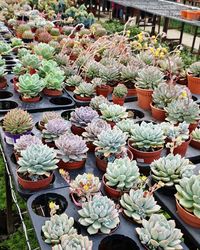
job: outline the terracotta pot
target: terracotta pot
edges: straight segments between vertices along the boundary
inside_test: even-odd
[[[145,110],[150,110],[151,106],[150,107],[150,103],[152,103],[152,98],[153,90],[150,90],[137,88],[136,89],[138,100],[138,106]]]
[[[104,190],[106,194],[109,198],[112,198],[116,200],[120,199],[124,192],[116,189],[107,185],[106,183],[106,179],[104,174],[102,180],[102,181],[104,189]]]
[[[174,149],[173,153],[174,155],[178,154],[182,156],[183,158],[185,155],[191,140],[191,136],[187,141],[184,142],[180,145]],[[171,153],[170,152],[169,148],[168,150],[167,148],[167,154]]]
[[[57,165],[58,165],[59,168],[69,170],[74,170],[82,168],[85,166],[86,159],[85,159],[81,161],[67,162],[66,163],[61,160],[59,161]]]
[[[200,11],[196,10],[188,10],[186,15],[186,19],[191,20],[199,20],[200,18]]]
[[[128,89],[127,97],[128,96],[136,96],[137,94],[135,87],[134,89]]]
[[[128,140],[128,147],[129,149],[132,153],[137,162],[149,164],[153,162],[155,160],[159,159],[161,155],[161,151],[162,153],[163,148],[161,148],[155,151],[151,152],[147,152],[141,151],[136,149],[131,146],[131,140]]]
[[[37,72],[36,69],[30,68],[29,73],[32,75],[36,73]]]
[[[0,89],[3,89],[7,87],[7,81],[5,77],[0,77]]]
[[[151,106],[152,117],[156,120],[161,121],[165,121],[166,115],[166,111],[162,109],[155,107],[151,102],[150,106]]]
[[[52,148],[56,148],[55,143],[56,142],[46,142],[44,138],[42,138],[42,143],[47,145],[48,147]]]
[[[75,88],[74,86],[67,86],[66,84],[65,88],[69,91],[73,91],[72,92],[76,89]]]
[[[85,129],[81,127],[78,127],[74,125],[72,125],[71,128],[72,133],[76,135],[80,135],[81,136],[84,131],[85,133]]]
[[[25,98],[22,96],[21,98],[23,102],[34,103],[41,101],[40,100],[40,96],[35,97],[31,98]]]
[[[178,84],[183,85],[188,85],[188,81],[187,78],[179,78],[177,81]]]
[[[188,10],[182,10],[181,13],[180,13],[182,18],[187,19],[187,16]]]
[[[187,211],[179,204],[178,200],[176,200],[176,206],[178,215],[180,216],[183,221],[191,226],[196,228],[200,228],[200,218],[198,218],[194,215],[191,213]]]
[[[191,93],[196,94],[200,94],[200,78],[198,77],[194,77],[190,74],[187,75],[188,83],[188,88],[190,89]]]
[[[93,143],[94,142],[86,142],[87,147],[88,147],[90,152],[94,152],[96,147]]]
[[[108,125],[109,123],[112,129],[116,124],[115,122],[111,121],[107,121]]]
[[[192,139],[190,143],[190,146],[194,147],[192,148],[200,149],[200,141],[199,141]]]
[[[107,98],[107,97],[109,93],[110,87],[109,86],[105,86],[103,87],[97,86],[96,88],[96,92],[98,96],[101,95]]]
[[[197,127],[198,126],[198,122],[194,123],[193,123],[189,125],[189,131],[191,134],[193,130],[194,131]]]
[[[19,183],[24,189],[33,190],[43,189],[49,186],[52,181],[53,177],[53,173],[48,177],[41,180],[36,181],[26,180],[19,176],[17,172],[18,181]]]
[[[62,91],[53,89],[44,88],[43,91],[43,93],[47,96],[61,96],[62,95]]]
[[[75,98],[80,101],[89,102],[91,101],[91,97],[82,97],[78,95],[74,95]]]
[[[119,104],[117,105],[123,106],[124,104],[125,98],[120,98],[113,95],[112,96],[112,100],[114,104]]]

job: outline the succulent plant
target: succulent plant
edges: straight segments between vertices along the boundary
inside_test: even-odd
[[[42,231],[44,235],[45,239],[45,242],[49,244],[55,244],[60,243],[61,237],[64,235],[72,235],[78,232],[76,230],[73,226],[74,226],[74,221],[73,217],[68,217],[67,214],[63,213],[64,214],[58,215],[56,214],[51,217],[50,220],[45,221],[45,223],[42,227]]]
[[[198,128],[197,128],[193,131],[192,131],[191,135],[193,140],[198,141],[200,141],[200,129]]]
[[[41,57],[47,60],[52,59],[54,55],[55,49],[49,45],[45,43],[39,43],[39,44],[34,46],[34,52],[39,56],[43,56]]]
[[[118,66],[119,65],[114,64],[112,65],[105,65],[107,66],[102,65],[100,66],[99,71],[99,77],[105,82],[109,85],[113,86],[118,80],[119,82],[120,76],[120,70]]]
[[[174,250],[179,249],[183,249],[181,245],[182,239],[183,234],[182,234],[180,229],[175,228],[175,222],[176,221],[172,220],[167,221],[166,217],[162,214],[152,214],[149,220],[148,221],[144,219],[142,222],[142,228],[136,228],[136,231],[142,244],[146,245],[149,248],[153,250],[160,249],[167,250],[169,249]]]
[[[71,115],[70,121],[75,125],[79,127],[86,127],[88,123],[89,123],[94,119],[99,118],[99,116],[97,112],[90,107],[86,107],[88,106],[84,107],[80,107],[75,109],[76,110],[72,112]]]
[[[162,83],[158,85],[158,86],[154,91],[152,96],[153,98],[153,105],[158,108],[163,109],[170,103],[174,100],[178,99],[178,98],[180,94],[180,88],[178,85],[163,83]]]
[[[24,67],[28,67],[33,69],[37,69],[38,68],[40,64],[40,60],[39,60],[38,56],[31,54],[27,54],[25,55],[21,58],[21,62]]]
[[[106,171],[105,176],[107,185],[121,191],[128,190],[134,187],[138,184],[139,178],[139,169],[136,164],[136,161],[132,161],[131,162],[129,158],[124,158],[120,159],[115,159],[114,163],[109,162]]]
[[[138,75],[139,67],[133,64],[128,64],[127,66],[123,66],[121,70],[121,74],[120,78],[126,86],[126,83],[131,83],[134,89],[134,84],[136,80],[136,78]]]
[[[70,250],[68,249],[77,250],[82,250],[86,249],[88,250],[92,250],[92,246],[93,244],[91,240],[90,242],[89,237],[76,234],[69,234],[71,235],[66,234],[62,236],[61,237],[61,243],[62,244],[53,246],[52,250]]]
[[[24,98],[30,98],[38,96],[39,94],[43,89],[45,85],[44,86],[44,81],[40,78],[38,74],[35,74],[31,75],[27,73],[27,74],[22,75],[19,77],[19,81],[18,86],[19,87],[18,92],[22,94]]]
[[[150,67],[146,67],[138,71],[138,76],[136,80],[137,80],[136,85],[136,87],[143,89],[151,89],[153,90],[157,88],[159,84],[164,82],[164,75],[158,68],[153,66],[148,66]]]
[[[42,144],[42,142],[38,137],[31,135],[23,135],[18,139],[17,139],[15,144],[14,145],[14,150],[19,153],[21,153],[21,151],[26,149],[28,147],[33,144],[40,145]]]
[[[96,77],[97,78],[93,78],[93,80],[91,82],[95,88],[98,87],[100,87],[107,86],[105,82],[100,78]]]
[[[141,61],[147,65],[152,65],[154,61],[154,57],[151,52],[147,51],[142,51],[137,55],[137,59],[140,61]]]
[[[194,174],[192,170],[196,167],[187,159],[183,158],[179,155],[178,154],[176,155],[170,154],[165,157],[163,157],[151,163],[150,167],[151,169],[153,179],[157,182],[161,181],[167,186],[172,186],[175,184],[179,183],[180,181],[183,177],[187,177],[188,178]]]
[[[167,116],[166,120],[175,123],[182,122],[186,121],[185,122],[189,124],[194,123],[200,118],[200,109],[198,104],[191,99],[187,98],[183,98],[185,99],[180,99],[172,101],[165,109],[166,113],[167,111]]]
[[[28,147],[25,150],[21,151],[21,156],[18,161],[19,168],[18,168],[17,172],[25,175],[28,174],[29,178],[33,180],[37,180],[38,177],[44,175],[48,177],[49,176],[51,171],[55,170],[57,167],[58,160],[56,158],[56,153],[54,149],[50,148],[46,145],[41,145],[33,144]]]
[[[48,89],[59,90],[61,91],[63,89],[64,83],[65,82],[63,82],[65,78],[64,73],[62,70],[55,70],[51,72],[44,78],[45,87]]]
[[[51,35],[48,33],[50,32],[44,31],[40,33],[39,33],[37,37],[38,42],[43,43],[49,43],[52,39]]]
[[[175,76],[179,76],[180,72],[183,71],[184,67],[184,65],[183,61],[181,57],[177,55],[171,55],[164,59],[159,61],[158,64],[161,69],[165,74],[166,75],[170,74],[172,78],[173,74]]]
[[[184,207],[188,212],[192,213],[198,218],[200,218],[200,195],[199,191],[200,187],[200,175],[193,175],[189,178],[184,178],[180,180],[179,185],[175,185],[177,192],[175,196],[178,201],[179,201],[180,205]]]
[[[113,228],[114,229],[119,223],[119,214],[115,206],[114,202],[105,196],[104,196],[94,195],[91,200],[87,202],[82,204],[82,209],[78,211],[79,215],[81,216],[79,219],[80,224],[84,226],[88,226],[87,231],[90,235],[100,232],[107,234],[109,234]]]
[[[110,125],[105,121],[101,119],[96,118],[98,119],[93,119],[87,126],[86,128],[85,126],[85,132],[82,133],[82,135],[86,141],[91,142],[92,142],[97,139],[97,136],[103,131],[107,131],[105,130],[111,129]]]
[[[94,78],[99,76],[99,73],[100,63],[99,63],[94,60],[91,60],[91,59],[87,61],[84,67],[84,69],[86,76],[93,79]]]
[[[101,95],[100,96],[96,96],[91,99],[90,103],[90,107],[95,110],[99,111],[100,110],[100,106],[103,104],[111,105],[111,104],[108,100],[108,99]]]
[[[24,31],[22,35],[22,39],[33,40],[34,36],[34,33],[30,30],[26,30],[28,31]]]
[[[101,183],[98,177],[95,177],[93,174],[89,173],[85,173],[81,175],[78,175],[74,180],[70,182],[70,191],[80,197],[88,197],[88,198],[92,195],[99,192],[101,185]]]
[[[60,34],[60,32],[58,28],[53,28],[50,30],[50,34],[53,36],[59,36]]]
[[[23,45],[23,43],[22,39],[14,37],[11,39],[11,43],[12,47],[17,47]]]
[[[71,86],[76,87],[80,85],[83,81],[82,77],[78,75],[73,75],[66,80],[66,84],[67,86]]]
[[[24,67],[23,66],[21,63],[15,63],[17,64],[13,67],[12,72],[17,78],[19,76],[26,73],[27,69]]]
[[[3,65],[4,66],[0,66],[0,79],[4,77],[7,73],[5,71],[5,66]]]
[[[113,95],[116,97],[121,98],[125,98],[128,92],[127,87],[123,84],[118,84],[115,88],[114,86]]]
[[[24,56],[31,53],[30,50],[29,50],[25,48],[22,48],[18,50],[18,56],[20,60],[23,56]]]
[[[7,42],[0,41],[0,55],[4,54],[5,56],[11,49],[11,48],[10,44],[6,43]]]
[[[51,72],[54,72],[58,70],[59,72],[60,68],[58,66],[57,62],[53,60],[44,60],[46,59],[42,60],[41,64],[39,68],[39,73],[40,77],[46,78],[44,77],[48,76]]]
[[[12,109],[4,116],[3,121],[3,127],[4,131],[8,132],[15,135],[20,134],[20,135],[28,131],[31,131],[33,127],[34,126],[32,117],[28,112],[21,109]]]
[[[61,118],[61,115],[60,114],[53,111],[48,111],[50,112],[44,112],[42,116],[41,122],[44,124],[45,124],[49,123],[47,122],[53,119],[57,119]]]
[[[123,107],[119,105],[115,104],[113,105],[103,104],[101,105],[100,106],[100,111],[102,115],[102,119],[107,120],[105,121],[119,122],[119,121],[128,117],[128,112],[126,112],[126,107]]]
[[[130,119],[124,119],[122,120],[118,122],[117,122],[115,126],[119,129],[124,133],[128,135],[126,136],[130,136],[131,135],[131,131],[134,127],[135,123],[134,120]]]
[[[189,74],[190,72],[193,76],[197,77],[200,77],[200,62],[199,61],[194,63],[190,66],[189,70]]]
[[[83,97],[90,97],[94,96],[95,92],[94,86],[91,83],[81,82],[78,87],[77,85],[74,91],[75,94],[80,96]]]
[[[26,24],[21,24],[17,27],[16,32],[17,33],[21,35],[26,31],[30,31],[30,26]]]
[[[124,194],[121,198],[120,203],[124,210],[125,215],[131,218],[138,223],[141,223],[143,219],[144,219],[151,216],[152,214],[157,213],[158,213],[161,207],[158,205],[153,196],[154,195],[149,192],[145,191],[141,189],[136,190],[132,189],[128,193],[124,193]]]
[[[45,141],[46,142],[54,142],[59,136],[68,133],[66,132],[70,132],[70,126],[69,122],[68,122],[61,118],[56,118],[48,121],[45,125],[45,129],[42,130],[42,137]]]
[[[67,135],[68,134],[63,134],[65,135],[61,135],[56,141],[55,139],[55,144],[58,149],[57,156],[60,160],[61,158],[63,162],[77,161],[81,161],[87,157],[87,153],[88,149],[86,145],[86,142],[80,136],[71,134]]]

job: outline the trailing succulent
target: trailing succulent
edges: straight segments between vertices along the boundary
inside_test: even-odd
[[[22,150],[24,150],[28,147],[33,144],[38,145],[42,145],[42,141],[37,137],[29,134],[27,135],[23,135],[18,139],[17,139],[15,144],[14,145],[14,150],[19,153],[21,153]]]
[[[64,134],[66,135],[61,135],[56,141],[55,139],[55,144],[58,150],[57,153],[57,158],[61,159],[64,162],[66,162],[81,161],[87,157],[87,153],[88,149],[86,145],[86,143],[81,137],[77,135],[69,134],[70,135]]]
[[[82,133],[82,135],[86,141],[91,142],[92,142],[97,139],[97,136],[103,131],[107,131],[105,130],[111,129],[110,125],[105,121],[101,119],[96,118],[98,119],[93,119],[87,126],[86,128],[85,126],[85,132]]]
[[[33,121],[32,117],[28,112],[21,109],[12,109],[4,116],[3,121],[3,130],[10,133],[15,135],[20,134],[20,135],[29,131],[31,131],[34,125],[33,126]]]
[[[138,233],[140,241],[150,249],[152,250],[156,250],[161,249],[166,250],[171,249],[169,250],[183,249],[181,245],[182,239],[183,234],[182,234],[180,229],[175,228],[175,222],[176,221],[172,220],[167,221],[167,220],[163,214],[152,214],[149,220],[148,221],[144,219],[142,222],[142,228],[136,228],[136,232]]]
[[[193,131],[192,131],[191,135],[193,140],[198,141],[200,141],[200,129],[198,128],[197,128]]]
[[[83,97],[93,97],[95,93],[95,91],[94,87],[91,83],[81,82],[78,87],[77,85],[74,91],[75,94],[80,96]]]
[[[139,181],[139,169],[136,164],[136,161],[132,161],[131,162],[129,158],[125,158],[121,159],[117,159],[112,163],[108,163],[106,170],[105,176],[106,180],[106,185],[107,185],[121,191],[128,190],[134,187],[136,187]]]
[[[163,147],[164,143],[165,135],[164,137],[163,131],[160,125],[159,124],[147,123],[143,121],[139,126],[139,124],[135,124],[134,127],[135,128],[131,130],[131,135],[130,142],[133,147],[141,151],[148,152],[154,151],[159,149]]]
[[[121,106],[116,104],[110,105],[106,104],[102,104],[101,106],[100,104],[100,111],[102,115],[102,119],[113,122],[118,122],[123,119],[128,117],[128,112],[126,112],[126,107]]]
[[[124,119],[116,123],[116,127],[129,136],[131,135],[131,131],[134,127],[135,123],[133,119]]]
[[[90,103],[90,107],[93,109],[98,111],[99,109],[100,111],[100,105],[104,104],[108,105],[112,105],[111,104],[108,100],[108,99],[101,95],[100,96],[96,96],[91,99]]]
[[[61,118],[50,119],[45,125],[45,127],[42,131],[42,137],[45,141],[46,142],[54,142],[59,136],[68,133],[66,132],[70,132],[70,126],[69,122],[68,122]]]
[[[196,217],[200,219],[200,191],[199,193],[200,187],[200,175],[193,175],[189,178],[183,178],[179,183],[179,185],[175,185],[177,192],[175,196],[178,201],[179,201],[180,205],[184,207],[188,212],[193,213]]]
[[[150,166],[151,170],[151,174],[153,178],[156,182],[162,181],[166,186],[174,186],[174,184],[176,184],[180,182],[180,181],[183,177],[187,177],[188,178],[194,174],[192,170],[196,167],[187,159],[183,158],[179,155],[178,154],[176,155],[170,154],[166,156],[152,162]]]
[[[32,145],[26,148],[26,150],[21,151],[21,156],[18,161],[19,169],[18,168],[18,173],[20,173],[24,175],[28,174],[29,178],[34,180],[35,179],[39,178],[39,176],[49,176],[51,171],[55,170],[57,167],[58,160],[56,158],[56,153],[54,149],[50,148],[46,145],[42,145],[32,144]]]
[[[50,220],[45,221],[45,223],[42,227],[42,231],[44,235],[45,239],[45,242],[49,244],[56,244],[60,243],[61,237],[64,235],[72,235],[78,232],[77,231],[73,226],[74,225],[74,221],[73,217],[68,217],[67,214],[63,213],[64,214],[58,215],[56,214],[51,217]]]
[[[120,221],[119,218],[119,214],[116,208],[115,207],[115,203],[111,200],[105,196],[94,195],[91,200],[87,202],[82,204],[82,209],[78,211],[79,215],[80,215],[79,222],[82,225],[87,227],[87,231],[90,235],[95,234],[99,232],[103,233],[108,234],[110,233],[112,229],[116,228]]]
[[[78,127],[86,127],[88,123],[89,123],[94,119],[99,118],[98,112],[94,110],[90,107],[87,106],[85,107],[76,108],[71,114],[70,120],[72,124],[76,125]]]

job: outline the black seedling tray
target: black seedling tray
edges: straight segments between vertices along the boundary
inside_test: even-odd
[[[40,245],[41,250],[51,250],[51,245],[46,244],[43,239],[41,232],[42,227],[47,219],[48,221],[50,217],[44,217],[40,215],[43,214],[48,216],[48,205],[49,201],[55,201],[58,205],[60,202],[62,208],[60,214],[64,212],[69,216],[73,217],[77,224],[78,233],[89,236],[89,239],[93,241],[93,250],[98,250],[98,247],[101,241],[109,235],[99,234],[91,236],[87,233],[86,228],[79,224],[78,221],[79,218],[78,209],[71,200],[69,193],[69,188],[67,187],[65,188],[56,189],[48,193],[43,191],[36,194],[29,198],[27,203],[28,211],[34,227],[39,245]],[[120,224],[118,228],[112,233],[108,236],[115,235],[121,235],[126,236],[133,240],[138,246],[140,250],[145,249],[141,244],[136,233],[135,228],[140,226],[133,223],[127,219],[120,213]],[[183,243],[183,249],[186,250],[189,248]],[[123,245],[118,249],[125,249]],[[120,246],[120,239],[117,244]],[[131,250],[135,250],[138,248],[134,248]],[[114,248],[109,248],[111,250]]]

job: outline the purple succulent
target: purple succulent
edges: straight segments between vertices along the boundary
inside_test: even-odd
[[[70,121],[75,125],[78,127],[86,127],[88,123],[89,123],[94,119],[99,118],[98,112],[94,110],[90,107],[87,106],[85,107],[76,108],[74,112],[71,113],[71,116]]]
[[[42,143],[42,142],[38,137],[28,134],[30,135],[25,135],[21,136],[18,140],[17,138],[15,145],[14,143],[14,150],[18,152],[19,153],[23,150],[27,149],[27,147],[33,144],[41,145]]]

